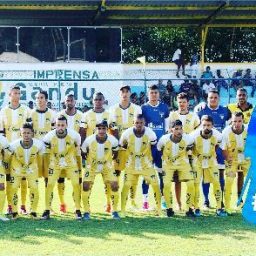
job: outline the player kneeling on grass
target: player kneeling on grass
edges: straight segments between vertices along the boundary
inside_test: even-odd
[[[234,181],[238,172],[242,172],[244,177],[246,175],[248,170],[250,166],[250,159],[246,158],[244,154],[245,145],[247,134],[247,127],[244,123],[244,117],[242,112],[234,112],[232,115],[232,124],[223,130],[223,138],[222,142],[221,147],[223,151],[223,154],[226,160],[225,162],[226,166],[226,176],[225,183],[226,181],[225,190],[225,204],[227,213],[230,215],[232,214],[231,203],[232,190]]]
[[[43,160],[44,146],[42,142],[34,138],[33,137],[33,127],[31,123],[25,123],[21,129],[21,134],[22,138],[17,140],[10,144],[11,157],[10,164],[10,174],[11,176],[10,183],[13,214],[12,212],[13,218],[17,218],[18,216],[17,208],[18,202],[18,197],[17,193],[23,178],[27,179],[30,190],[31,211],[30,213],[31,217],[36,218],[37,216],[37,210],[39,198],[38,182],[38,178],[43,168]]]
[[[161,213],[161,195],[159,186],[158,181],[158,177],[156,171],[153,166],[153,162],[151,150],[151,145],[155,145],[157,141],[156,135],[151,128],[145,126],[145,120],[142,114],[138,114],[135,119],[135,123],[134,127],[128,128],[122,135],[120,139],[120,145],[127,150],[128,159],[126,163],[123,188],[121,195],[121,210],[123,215],[125,215],[125,211],[127,200],[128,192],[131,186],[137,182],[140,175],[152,186],[156,203],[157,209],[157,214],[160,215]]]
[[[76,211],[76,219],[80,220],[82,217],[80,210],[80,190],[79,175],[81,168],[81,154],[80,150],[81,138],[79,134],[74,130],[67,128],[67,118],[63,115],[57,116],[56,125],[56,129],[51,131],[45,136],[43,140],[45,144],[46,149],[46,153],[44,157],[44,166],[45,176],[48,177],[45,192],[45,210],[43,214],[41,219],[45,220],[50,218],[51,196],[55,185],[62,172],[65,171],[66,177],[70,179],[73,187],[73,197],[75,205]]]
[[[193,172],[190,165],[187,151],[189,146],[192,144],[192,140],[189,135],[183,133],[183,128],[181,120],[174,120],[170,125],[170,133],[165,135],[161,137],[157,145],[158,150],[163,152],[163,156],[162,156],[164,176],[163,175],[164,187],[164,195],[166,202],[167,208],[166,212],[168,217],[172,217],[174,215],[173,206],[172,184],[173,176],[177,173],[178,181],[182,182],[186,182],[187,186],[186,198],[187,210],[186,215],[189,217],[193,217],[194,213],[192,209],[193,200],[194,196],[194,180]]]
[[[213,190],[217,205],[217,210],[216,212],[217,216],[227,216],[226,212],[221,207],[221,189],[219,179],[219,175],[218,164],[216,158],[216,149],[221,141],[222,140],[222,136],[220,132],[213,128],[213,120],[211,116],[207,115],[203,115],[201,119],[201,126],[197,130],[190,134],[193,139],[193,167],[195,174],[195,198],[194,202],[195,212],[195,216],[199,217],[201,214],[199,206],[200,192],[200,186],[202,179],[204,183],[213,183]]]
[[[101,174],[105,185],[110,184],[111,191],[112,209],[112,215],[115,220],[120,218],[117,211],[118,201],[119,197],[118,192],[118,180],[115,171],[114,164],[113,160],[117,157],[118,147],[118,140],[113,136],[107,133],[108,125],[107,121],[103,120],[96,125],[97,130],[96,133],[88,137],[84,142],[81,148],[85,155],[86,160],[86,164],[83,181],[83,186],[82,197],[84,209],[84,220],[90,219],[90,206],[89,204],[91,192],[94,181],[97,174]]]

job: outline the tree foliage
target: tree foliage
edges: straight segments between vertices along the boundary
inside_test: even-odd
[[[185,28],[163,27],[147,27],[145,28],[127,28],[123,30],[123,58],[125,63],[132,63],[136,61],[136,58],[145,55],[147,58],[147,62],[171,62],[172,56],[177,47],[178,43],[181,43],[184,51],[185,59],[189,60],[194,50],[200,51],[201,33],[199,28]],[[205,61],[210,62],[249,62],[256,61],[256,51],[255,47],[256,43],[256,29],[252,28],[209,28],[205,48]]]

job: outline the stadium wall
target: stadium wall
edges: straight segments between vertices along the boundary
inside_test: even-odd
[[[0,108],[8,103],[8,95],[9,87],[14,84],[18,84],[22,90],[22,102],[26,103],[31,100],[34,101],[36,92],[40,89],[48,90],[49,94],[49,99],[53,104],[53,108],[58,108],[60,104],[64,99],[65,95],[69,93],[73,93],[77,100],[78,107],[82,107],[85,104],[89,104],[92,94],[96,91],[102,91],[110,105],[118,102],[118,96],[120,85],[127,84],[131,86],[133,92],[145,91],[148,85],[156,82],[160,79],[166,80],[171,79],[177,91],[179,86],[184,81],[184,76],[179,79],[176,76],[176,66],[173,64],[148,64],[144,65],[140,64],[101,63],[10,63],[0,63]],[[206,63],[205,66],[209,65],[214,73],[217,69],[221,69],[224,77],[230,79],[234,71],[238,69],[244,69],[251,68],[255,78],[256,63]],[[234,92],[231,96],[231,102],[234,98]],[[189,66],[186,73],[190,73]],[[229,97],[223,93],[222,97]],[[198,71],[198,77],[200,77],[200,72]]]

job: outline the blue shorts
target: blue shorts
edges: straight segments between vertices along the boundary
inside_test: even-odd
[[[157,148],[155,144],[151,149],[153,160],[154,165],[158,168],[162,168],[162,152],[157,150]]]
[[[225,166],[224,157],[222,153],[222,149],[219,147],[217,147],[216,152],[218,165],[219,169],[225,169]]]

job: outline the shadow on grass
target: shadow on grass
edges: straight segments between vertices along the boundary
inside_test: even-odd
[[[36,242],[32,237],[45,237],[52,238],[75,244],[82,244],[82,238],[93,238],[101,240],[113,240],[109,234],[120,234],[120,239],[113,239],[119,241],[125,240],[125,236],[129,236],[141,238],[152,239],[159,235],[197,239],[199,235],[202,240],[210,240],[212,235],[219,235],[228,236],[238,240],[246,239],[248,234],[245,233],[249,231],[256,234],[256,228],[249,225],[245,222],[240,214],[225,218],[217,217],[212,213],[208,213],[208,216],[204,216],[199,218],[193,219],[178,215],[172,218],[158,217],[152,215],[128,214],[128,217],[117,220],[112,220],[110,216],[105,214],[95,213],[90,221],[77,221],[73,219],[73,215],[62,216],[58,215],[53,217],[47,221],[38,221],[23,217],[7,223],[0,223],[0,229],[2,234],[0,240],[17,240],[29,244],[40,244],[40,238]]]

